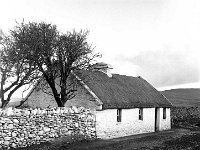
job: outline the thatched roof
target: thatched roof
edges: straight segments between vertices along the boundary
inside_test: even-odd
[[[113,76],[109,77],[105,74],[99,71],[81,71],[81,74],[76,74],[81,78],[82,78],[84,82],[96,95],[103,103],[103,109],[120,108],[133,108],[144,107],[148,108],[155,107],[169,107],[173,106],[171,104],[166,98],[144,79],[140,77],[132,77],[123,75],[113,74]]]

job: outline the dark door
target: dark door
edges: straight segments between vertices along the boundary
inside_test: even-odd
[[[158,131],[158,126],[157,128],[158,123],[157,125],[158,117],[157,119],[158,115],[157,112],[158,114],[158,108],[155,108],[155,132]]]

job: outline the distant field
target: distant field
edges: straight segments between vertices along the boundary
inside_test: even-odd
[[[162,91],[160,92],[171,101],[173,105],[177,106],[178,107],[185,106],[183,107],[199,106],[200,106],[200,89],[194,88],[190,88],[192,89],[174,89]]]

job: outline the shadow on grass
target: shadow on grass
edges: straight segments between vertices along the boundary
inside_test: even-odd
[[[200,150],[200,136],[199,132],[198,134],[196,133],[192,133],[194,134],[184,135],[180,138],[176,139],[172,139],[168,141],[164,142],[162,147],[156,147],[153,149],[158,150],[171,150],[169,149],[178,150],[183,150],[185,149],[190,150],[188,149],[193,150]]]

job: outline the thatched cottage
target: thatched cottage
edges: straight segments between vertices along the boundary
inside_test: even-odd
[[[98,138],[111,138],[130,135],[157,131],[166,130],[171,128],[170,109],[172,105],[166,98],[151,85],[145,80],[141,77],[132,77],[123,75],[113,74],[111,72],[112,67],[104,63],[98,63],[93,66],[91,71],[82,71],[81,74],[73,74],[78,81],[77,89],[77,93],[75,97],[71,100],[67,101],[66,106],[81,106],[89,108],[96,110],[96,129]],[[45,108],[46,107],[55,107],[56,103],[53,97],[43,92],[39,87],[40,83],[33,88],[27,96],[25,101],[24,106]]]

